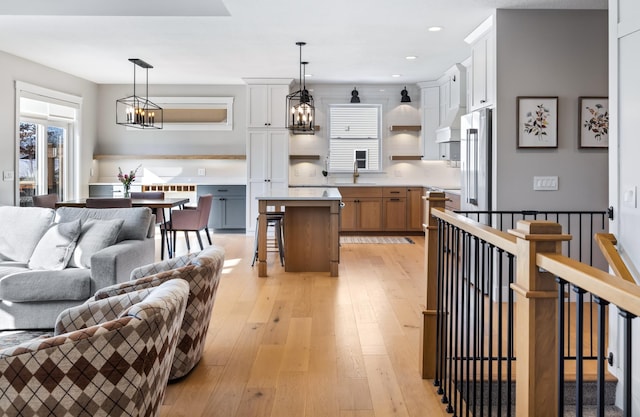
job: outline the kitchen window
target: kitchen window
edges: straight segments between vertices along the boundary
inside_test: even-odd
[[[381,153],[381,105],[358,104],[329,105],[329,172],[352,172],[357,163],[358,170],[374,172],[380,171],[381,167],[380,157]]]

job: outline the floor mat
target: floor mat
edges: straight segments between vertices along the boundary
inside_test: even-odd
[[[414,244],[413,240],[407,237],[387,236],[340,236],[340,244]]]

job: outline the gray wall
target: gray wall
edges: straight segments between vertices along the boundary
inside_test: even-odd
[[[98,88],[96,84],[6,53],[0,51],[0,171],[17,171],[16,163],[17,143],[15,129],[16,125],[15,98],[15,81],[20,81],[62,92],[83,97],[80,143],[77,150],[79,154],[78,180],[80,184],[86,184],[89,176],[94,145],[96,141],[96,111]],[[0,205],[16,205],[16,181],[0,181]]]
[[[117,99],[132,95],[132,85],[100,85],[98,110],[101,116],[98,123],[98,138],[96,153],[105,154],[235,154],[244,155],[246,146],[246,85],[149,85],[149,97],[234,97],[233,109],[234,113],[233,131],[190,131],[166,130],[128,130],[123,126],[115,125],[115,103]]]
[[[604,210],[608,205],[608,157],[606,149],[578,149],[578,96],[608,96],[608,55],[607,10],[563,10],[498,10],[496,18],[497,96],[497,140],[495,144],[497,172],[496,208],[503,210],[515,209]],[[558,96],[559,118],[558,149],[516,149],[516,96]],[[533,191],[533,176],[559,176],[559,191]]]

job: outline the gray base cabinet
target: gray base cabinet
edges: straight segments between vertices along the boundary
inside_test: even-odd
[[[209,227],[218,230],[244,230],[246,218],[246,185],[197,185],[197,195],[213,194],[213,201],[208,223]]]

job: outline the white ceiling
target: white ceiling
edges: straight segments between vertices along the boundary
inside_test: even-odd
[[[497,8],[562,9],[607,9],[607,0],[394,0],[320,0],[316,1],[284,0],[158,0],[152,2],[133,2],[129,0],[3,0],[0,6],[0,50],[99,83],[132,83],[133,66],[127,58],[140,58],[154,66],[149,72],[149,84],[241,84],[246,77],[298,79],[299,48],[294,44],[298,41],[308,42],[302,51],[302,59],[308,62],[309,83],[410,83],[435,79],[454,63],[462,61],[470,55],[470,47],[462,40]],[[428,32],[430,26],[443,26],[441,32]],[[416,60],[405,60],[408,55],[418,56]],[[392,78],[391,74],[401,74],[400,78]]]

